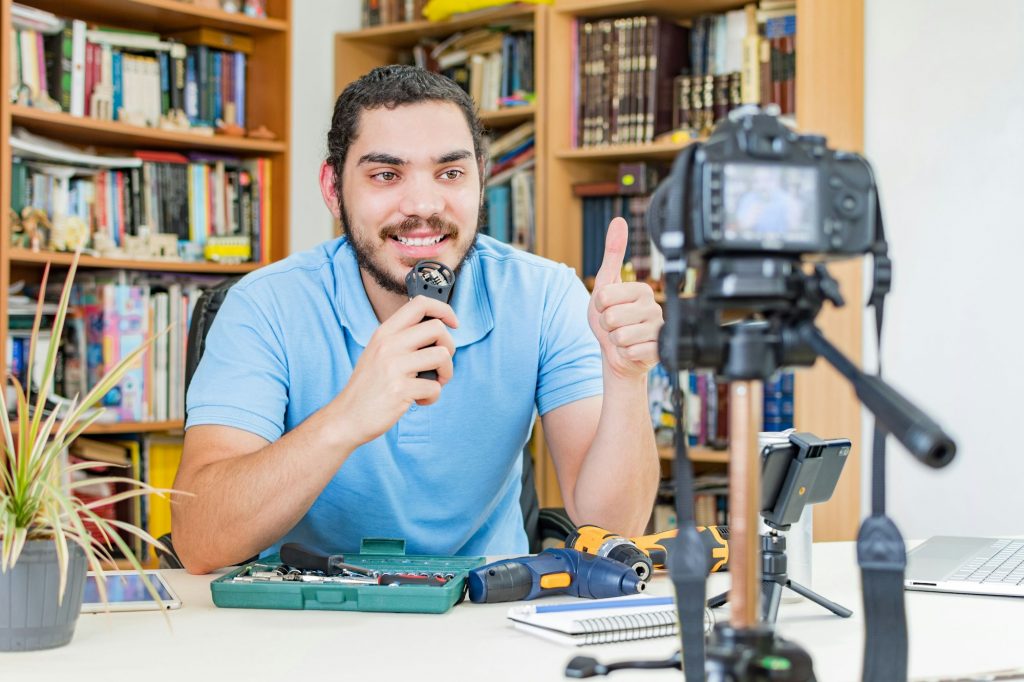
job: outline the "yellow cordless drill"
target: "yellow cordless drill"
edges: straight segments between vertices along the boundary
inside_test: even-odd
[[[662,568],[666,566],[668,553],[665,542],[669,538],[675,537],[678,532],[674,529],[656,534],[627,538],[594,525],[583,525],[567,537],[565,545],[576,550],[610,558],[632,567],[643,581],[649,579],[653,568]],[[724,570],[728,567],[729,553],[728,540],[729,532],[726,526],[697,527],[707,549],[711,573]]]
[[[729,555],[729,530],[727,526],[698,526],[697,529],[708,551],[709,565],[709,572],[717,572],[728,569]],[[636,537],[630,540],[649,555],[655,567],[662,568],[666,567],[668,552],[664,541],[670,538],[674,538],[677,534],[676,528],[660,533]]]

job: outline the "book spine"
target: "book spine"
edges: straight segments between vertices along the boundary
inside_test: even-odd
[[[86,42],[85,37],[86,25],[84,21],[74,20],[72,24],[72,59],[71,92],[69,104],[69,110],[72,116],[81,117],[85,115],[85,76]]]
[[[236,108],[236,121],[239,126],[246,127],[246,108],[245,104],[246,90],[246,55],[241,52],[234,52],[234,100]]]

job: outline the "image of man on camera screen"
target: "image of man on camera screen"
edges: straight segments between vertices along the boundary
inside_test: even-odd
[[[732,241],[759,241],[775,238],[788,243],[813,241],[816,220],[816,174],[813,168],[766,166],[746,164],[730,164],[725,167],[726,238]]]

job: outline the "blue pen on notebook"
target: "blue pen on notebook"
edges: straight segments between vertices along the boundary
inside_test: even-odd
[[[674,597],[662,597],[633,598],[620,600],[604,600],[588,601],[580,603],[571,603],[521,607],[535,613],[563,612],[624,607],[660,606],[675,604]]]

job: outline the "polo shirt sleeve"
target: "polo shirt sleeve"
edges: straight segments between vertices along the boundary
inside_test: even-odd
[[[583,398],[599,395],[603,392],[602,368],[600,346],[589,326],[587,319],[589,292],[571,269],[562,267],[545,305],[539,356],[539,367],[536,399],[538,411],[541,416],[556,408]]]
[[[208,332],[204,352],[190,384],[187,395],[187,428],[204,424],[217,424],[243,429],[273,442],[283,434],[288,392],[288,376],[285,354],[277,328],[249,294],[236,285],[229,291]]]

